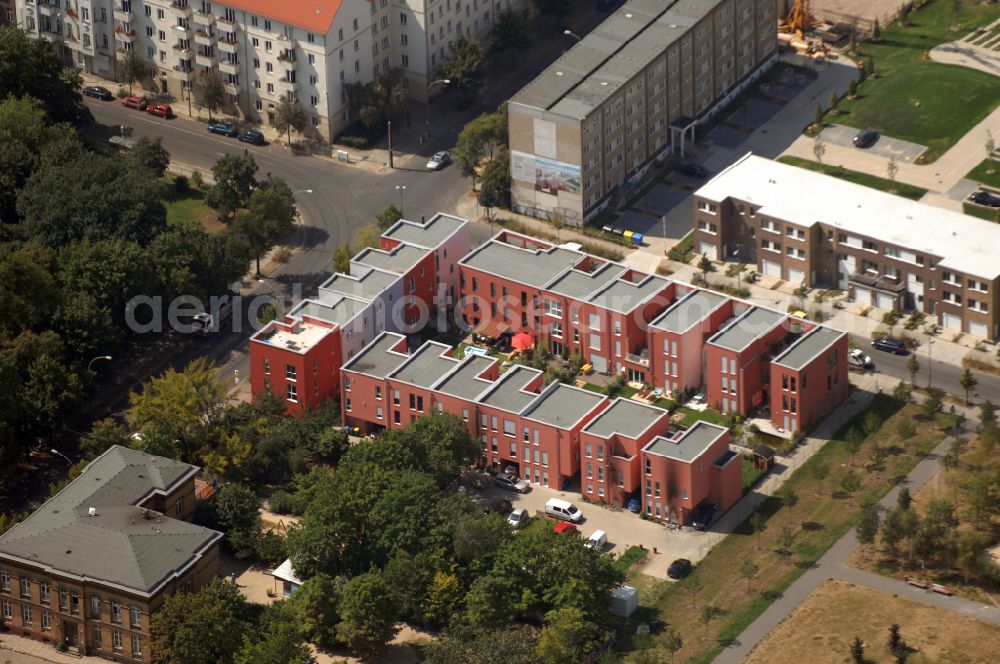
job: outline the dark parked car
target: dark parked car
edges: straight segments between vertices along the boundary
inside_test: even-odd
[[[853,142],[855,147],[863,149],[869,148],[877,142],[879,138],[879,135],[875,130],[867,129],[860,132],[854,137]]]
[[[706,504],[697,508],[690,524],[694,529],[701,531],[705,531],[711,524],[718,510],[718,505]]]
[[[259,131],[255,130],[248,130],[239,134],[239,141],[250,143],[256,145],[263,145],[265,142],[263,134]]]
[[[82,89],[82,93],[83,95],[98,99],[105,101],[109,101],[113,99],[113,94],[106,88],[99,86],[93,86]]]
[[[232,137],[236,137],[240,134],[235,126],[228,122],[213,122],[208,124],[207,130],[211,133]]]
[[[634,513],[638,513],[641,512],[641,502],[639,498],[631,498],[629,501],[627,506],[629,510]]]
[[[689,575],[692,570],[692,564],[690,560],[681,558],[672,562],[668,568],[667,573],[669,578],[679,580],[684,578]]]
[[[905,345],[898,339],[891,337],[880,337],[872,340],[871,345],[878,350],[879,350],[899,355],[905,355],[907,352]]]
[[[684,163],[677,166],[677,170],[682,173],[691,177],[698,178],[703,178],[707,177],[709,173],[707,169],[698,164],[690,163]]]
[[[997,196],[985,191],[976,191],[970,196],[970,200],[974,203],[979,205],[991,207],[1000,207],[1000,197]]]

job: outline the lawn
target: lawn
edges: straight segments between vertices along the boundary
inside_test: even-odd
[[[679,424],[686,428],[691,426],[698,421],[704,421],[719,425],[728,428],[731,426],[731,417],[710,409],[699,411],[680,406],[675,411],[684,415]]]
[[[924,605],[838,580],[828,580],[822,584],[783,622],[764,638],[744,661],[750,664],[797,664],[801,662],[838,664],[850,660],[850,646],[856,635],[864,642],[867,662],[896,662],[888,647],[888,629],[891,624],[900,624],[902,639],[915,651],[908,660],[912,664],[928,662],[987,662],[996,660],[996,646],[1000,638],[1000,627],[949,611]]]
[[[901,475],[907,472],[944,437],[944,432],[936,424],[919,421],[919,409],[913,405],[902,406],[887,395],[875,396],[871,408],[884,423],[855,449],[845,440],[848,431],[864,422],[864,413],[851,419],[834,438],[789,477],[781,496],[795,495],[794,501],[783,497],[769,497],[759,509],[765,521],[757,534],[746,521],[709,553],[687,580],[672,584],[637,573],[630,575],[629,582],[640,589],[641,621],[669,625],[683,635],[684,645],[674,661],[707,663],[761,613],[859,519],[863,503],[881,498]],[[662,642],[662,630],[647,636],[634,636],[627,625],[616,661],[627,662],[637,655],[653,661],[665,661],[668,656]],[[902,441],[896,432],[896,423],[902,419],[918,419],[918,434]],[[871,467],[871,454],[876,444],[892,451],[879,468]],[[841,489],[841,480],[850,473],[860,481],[860,488],[849,495]],[[757,568],[749,583],[740,573],[745,561],[751,561]],[[812,469],[822,464],[830,472],[822,483],[816,480]],[[692,596],[692,578],[697,578],[702,587]]]
[[[778,158],[779,162],[815,171],[861,185],[888,192],[895,187],[897,195],[914,200],[919,200],[927,191],[926,189],[898,182],[894,185],[890,180],[860,172],[790,156],[783,156]]]
[[[169,185],[163,198],[167,213],[168,225],[175,226],[200,225],[209,233],[216,233],[221,231],[227,226],[218,220],[217,213],[205,204],[205,192],[193,186],[185,191],[179,192],[174,188],[172,178],[168,177]]]
[[[643,558],[644,558],[647,552],[646,550],[637,546],[630,546],[614,561],[613,566],[620,571],[624,573],[628,571],[631,566]]]
[[[858,98],[841,100],[838,114],[826,114],[826,122],[844,124],[858,128],[872,128],[885,135],[928,146],[924,156],[927,162],[934,161],[1000,103],[1000,78],[965,67],[936,63],[923,57],[924,52],[939,44],[960,39],[971,30],[988,24],[1000,16],[1000,4],[962,3],[959,13],[959,29],[952,32],[952,2],[937,0],[910,14],[910,26],[900,27],[894,23],[882,31],[882,38],[879,43],[862,42],[855,60],[874,60],[875,77],[858,85]]]
[[[1000,161],[993,160],[992,165],[994,172],[989,174],[991,165],[988,160],[984,160],[965,176],[966,178],[1000,190]]]
[[[672,248],[668,251],[668,258],[675,261],[687,263],[691,260],[694,244],[693,230],[686,235]]]
[[[763,475],[765,471],[756,467],[752,459],[744,456],[741,460],[742,495],[746,495]]]

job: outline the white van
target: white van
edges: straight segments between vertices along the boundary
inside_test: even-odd
[[[607,544],[607,535],[605,531],[601,530],[597,530],[584,542],[584,546],[599,552],[603,550]]]
[[[555,498],[547,500],[545,507],[545,513],[550,516],[559,519],[574,522],[579,522],[582,518],[582,512],[574,505],[567,501]]]

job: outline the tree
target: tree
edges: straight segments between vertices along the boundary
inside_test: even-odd
[[[972,373],[969,368],[966,367],[960,376],[959,383],[965,394],[965,404],[969,406],[969,392],[974,389],[978,385],[978,381]]]
[[[537,634],[531,628],[524,626],[517,626],[498,629],[478,629],[463,623],[453,623],[449,630],[426,646],[424,652],[426,664],[452,664],[459,662],[466,664],[494,664],[499,661],[508,664],[534,664],[538,661],[534,650],[537,640]]]
[[[511,197],[510,188],[511,182],[509,154],[506,147],[502,146],[498,151],[495,158],[487,164],[484,170],[478,197],[479,204],[486,208],[488,217],[492,208],[496,207],[509,208]]]
[[[787,519],[791,519],[791,513],[799,500],[798,494],[792,489],[785,487],[781,490],[779,490],[778,495],[780,501],[785,510]]]
[[[234,664],[317,664],[307,643],[303,641],[296,624],[279,616],[269,621],[260,639],[255,640],[245,635],[243,646],[235,655]],[[280,611],[280,607],[271,611]]]
[[[0,101],[12,98],[30,97],[45,101],[48,116],[54,122],[68,122],[77,124],[81,122],[80,111],[85,111],[80,93],[82,82],[79,70],[65,68],[50,44],[46,39],[34,39],[21,29],[13,27],[0,27]]]
[[[468,104],[485,89],[488,65],[482,44],[477,40],[470,40],[464,37],[460,37],[453,42],[449,52],[442,62],[438,70],[437,76],[442,79],[447,79],[451,81],[450,86],[465,96]]]
[[[557,239],[557,243],[560,242],[560,233],[562,229],[566,227],[567,223],[565,217],[559,212],[554,210],[550,213],[549,222],[551,226],[556,233]]]
[[[783,556],[788,557],[791,553],[791,548],[794,542],[795,536],[795,532],[789,525],[785,524],[779,533],[779,551]]]
[[[812,474],[819,484],[821,489],[825,479],[829,476],[830,470],[829,465],[824,462],[816,462],[812,467]]]
[[[911,353],[907,361],[906,367],[911,379],[910,383],[915,385],[915,378],[921,368],[920,363],[915,353]]]
[[[858,85],[857,80],[853,78],[849,80],[847,94],[850,99],[855,99],[857,96],[857,89]]]
[[[217,112],[223,108],[226,102],[226,93],[223,80],[217,71],[210,69],[202,69],[190,84],[192,97],[198,106],[207,110],[209,115],[209,122],[212,122],[212,113]]]
[[[341,621],[337,626],[338,637],[359,653],[370,654],[387,645],[399,630],[397,626],[397,613],[392,591],[378,572],[367,572],[351,579],[343,589],[340,604]]]
[[[994,174],[995,172],[994,158],[996,147],[995,141],[990,130],[987,130],[986,134],[987,136],[984,146],[987,154],[987,174]]]
[[[533,0],[535,6],[540,14],[551,16],[556,26],[562,26],[564,18],[573,12],[576,7],[576,0]]]
[[[893,389],[892,396],[896,401],[904,404],[910,402],[911,392],[911,387],[901,380]]]
[[[506,107],[504,104],[497,112],[482,114],[464,126],[458,137],[454,153],[455,160],[461,174],[465,177],[471,177],[475,189],[475,179],[480,162],[486,157],[492,160],[501,146],[507,143],[507,116]]]
[[[951,10],[952,20],[951,29],[956,32],[959,28],[959,19],[961,12],[963,3],[962,0],[951,0]]]
[[[866,415],[863,421],[863,427],[864,431],[867,436],[872,436],[880,430],[882,425],[882,420],[878,413],[874,410],[869,410]]]
[[[491,55],[501,55],[507,53],[514,54],[528,49],[534,41],[531,20],[527,11],[516,11],[509,8],[500,12],[495,16],[495,20],[490,33],[490,45],[489,50]]]
[[[333,646],[336,641],[336,626],[340,621],[338,609],[341,585],[325,574],[318,574],[304,582],[298,590],[294,592],[288,602],[290,613],[299,626],[301,634],[304,638],[321,646]]]
[[[114,445],[128,446],[129,438],[127,430],[113,418],[107,418],[96,421],[89,433],[80,439],[80,451],[89,458],[93,458],[102,454]]]
[[[866,661],[864,653],[864,644],[859,636],[855,636],[854,640],[852,643],[850,651],[851,660],[853,664],[866,664]]]
[[[117,82],[127,85],[129,90],[129,95],[133,94],[133,85],[150,77],[154,74],[155,68],[146,60],[138,55],[137,51],[133,50],[129,50],[117,61],[116,76]]]
[[[881,38],[881,30],[880,23],[878,17],[876,17],[873,24],[872,31],[872,37],[873,41],[879,41]]]
[[[863,508],[862,515],[855,529],[860,544],[864,547],[873,545],[879,532],[880,518],[877,504],[870,504]]]
[[[838,110],[839,97],[836,91],[831,91],[828,101],[829,112],[835,115],[837,114]]]
[[[291,190],[280,180],[267,180],[265,185],[253,191],[248,202],[247,209],[238,211],[233,221],[233,230],[245,236],[256,258],[256,274],[260,278],[260,256],[293,232],[296,211]]]
[[[912,438],[916,435],[916,427],[911,419],[901,419],[897,421],[896,428],[897,435],[903,440],[908,440]]]
[[[194,359],[181,373],[171,369],[145,383],[141,392],[133,392],[130,396],[130,417],[143,436],[158,437],[170,442],[174,458],[187,462],[198,462],[206,449],[211,449],[217,433],[216,428],[223,416],[225,406],[228,401],[228,387],[218,379],[214,365],[203,358]]]
[[[861,488],[862,483],[861,479],[855,471],[849,471],[842,476],[840,484],[842,490],[848,494],[853,494]]]
[[[355,231],[352,244],[355,250],[359,250],[368,247],[379,247],[381,234],[376,224],[366,224]]]
[[[911,10],[911,4],[905,4],[900,6],[897,12],[897,22],[901,27],[905,27],[909,25],[909,17]]]
[[[232,660],[236,652],[240,650],[244,637],[249,631],[246,602],[235,585],[220,578],[214,578],[211,583],[194,593],[178,592],[166,596],[162,605],[151,617],[150,650],[153,664],[173,664],[180,661],[189,664],[213,664]]]
[[[239,209],[247,205],[252,192],[257,185],[256,174],[258,167],[252,155],[247,154],[241,155],[227,153],[218,159],[212,168],[215,184],[208,192],[205,198],[206,204],[218,212],[220,220],[226,221]]]
[[[704,284],[707,285],[707,274],[716,271],[715,265],[711,260],[707,258],[707,254],[703,253],[696,267],[702,272],[702,279]]]
[[[942,409],[943,403],[943,392],[938,388],[930,388],[922,406],[923,411],[926,417],[931,418]]]
[[[295,100],[283,97],[275,109],[273,126],[281,133],[287,133],[289,147],[291,144],[291,131],[293,129],[300,133],[303,132],[308,125],[308,116],[302,106]]]
[[[170,162],[170,154],[163,148],[161,138],[151,138],[143,136],[139,138],[126,154],[126,164],[137,173],[149,175],[154,178],[162,178]]]
[[[982,533],[965,531],[959,534],[956,544],[956,553],[955,564],[961,572],[965,583],[968,583],[971,576],[978,576],[983,568],[982,556],[984,550],[991,544],[989,535]]]
[[[887,174],[890,184],[889,192],[894,194],[897,192],[896,187],[896,177],[899,168],[894,156],[892,156],[887,165]]]
[[[925,518],[920,521],[912,540],[912,553],[924,564],[930,559],[936,557],[949,561],[954,558],[955,550],[954,531],[956,526],[955,509],[951,502],[943,499],[935,498],[929,502]]]
[[[816,110],[815,108],[813,123],[816,128],[822,128],[823,124],[824,116],[824,112],[820,104],[817,103]]]
[[[446,573],[438,570],[434,575],[428,588],[422,610],[424,619],[429,625],[437,627],[447,624],[452,616],[460,608],[464,592],[458,578],[454,573]]]
[[[813,146],[813,151],[814,155],[819,163],[821,163],[826,150],[825,144],[822,140],[818,134],[814,139]]]
[[[980,415],[979,417],[981,428],[988,428],[997,426],[996,406],[989,400],[985,400],[980,406]]]
[[[747,594],[750,594],[752,590],[751,585],[752,580],[760,570],[759,566],[754,561],[752,558],[746,557],[741,563],[740,570],[740,574],[747,582]]]
[[[400,209],[393,204],[391,204],[376,216],[377,224],[378,229],[383,232],[386,231],[398,221],[404,217]]]
[[[536,650],[540,662],[547,664],[577,664],[589,654],[597,649],[605,636],[604,632],[596,625],[577,607],[564,607],[548,612],[544,618],[546,623],[541,632]]]
[[[897,508],[902,511],[906,511],[909,510],[912,504],[912,497],[908,487],[902,487],[897,496]]]
[[[683,639],[677,631],[671,628],[669,628],[664,635],[663,642],[664,646],[670,654],[670,662],[672,664],[675,654],[681,650],[683,646]]]
[[[225,541],[237,559],[246,559],[255,555],[257,542],[261,534],[262,521],[260,515],[260,505],[258,499],[249,488],[241,484],[227,484],[211,499],[215,519],[219,527],[225,534]]]
[[[335,273],[350,273],[350,263],[353,256],[352,250],[350,244],[344,244],[334,250],[332,268]]]
[[[688,590],[692,598],[692,607],[697,609],[697,599],[698,595],[703,588],[703,585],[696,573],[688,577],[687,584]]]
[[[756,548],[760,550],[760,537],[763,529],[764,523],[763,515],[758,511],[752,514],[750,518],[750,524],[753,531],[756,536]]]

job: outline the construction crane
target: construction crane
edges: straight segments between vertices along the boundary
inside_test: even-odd
[[[816,25],[816,21],[810,10],[810,0],[794,0],[792,7],[787,16],[782,19],[779,25],[779,29],[784,32],[793,33],[800,39]]]

